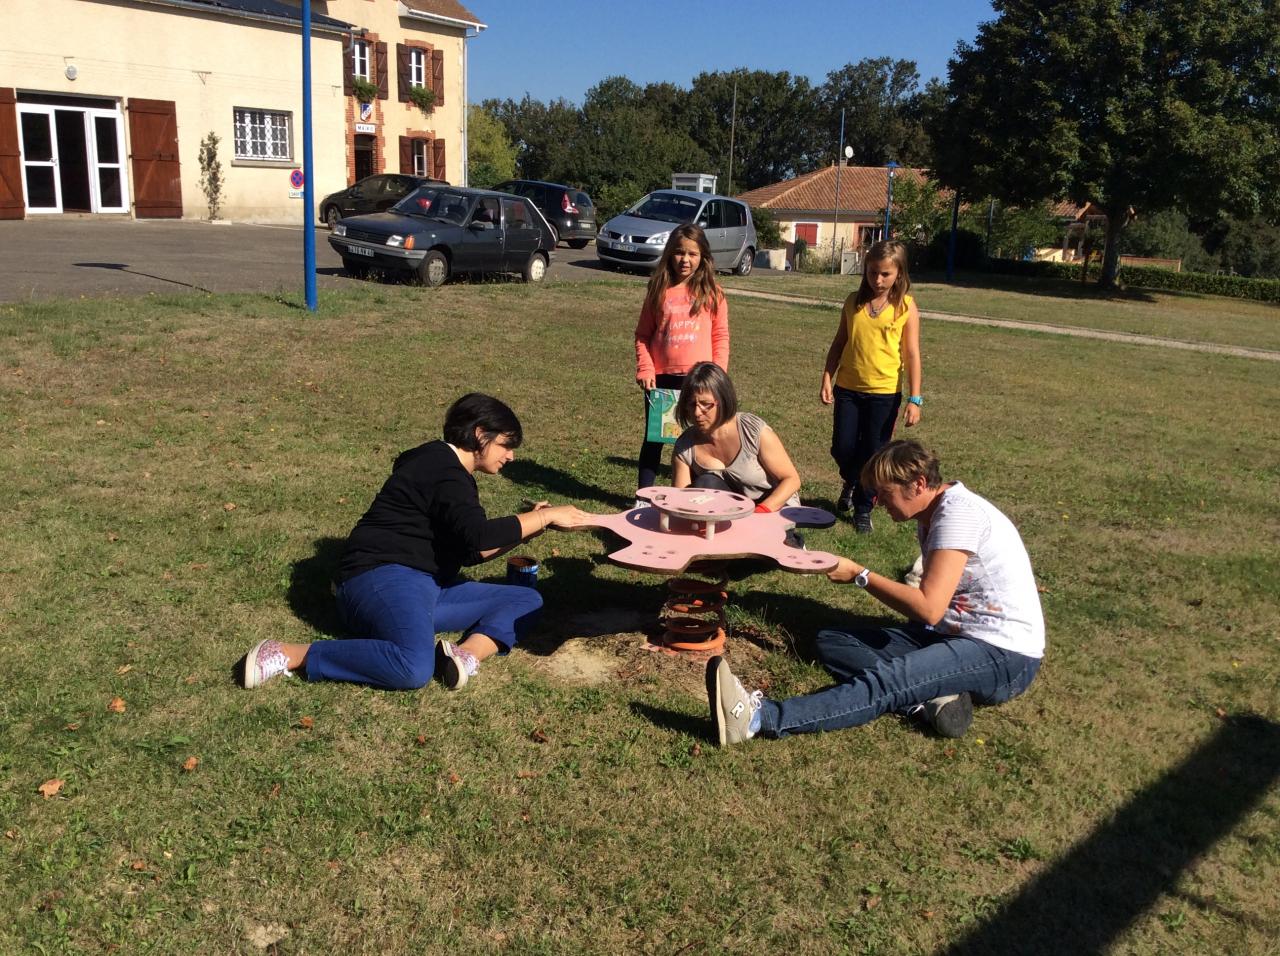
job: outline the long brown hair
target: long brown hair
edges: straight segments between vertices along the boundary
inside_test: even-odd
[[[718,307],[722,292],[716,279],[713,258],[703,229],[695,223],[685,223],[672,230],[662,254],[649,281],[644,306],[655,318],[660,329],[664,324],[662,305],[664,295],[672,285],[672,259],[681,240],[689,239],[697,244],[700,254],[699,265],[688,281],[691,300],[690,316],[698,314],[705,305],[710,311]]]
[[[896,240],[882,240],[872,245],[864,257],[863,268],[863,276],[855,302],[855,307],[859,307],[875,298],[876,293],[867,278],[867,273],[873,264],[890,260],[898,269],[897,279],[889,291],[888,300],[894,307],[896,314],[911,286],[908,269],[908,251],[906,245]]]

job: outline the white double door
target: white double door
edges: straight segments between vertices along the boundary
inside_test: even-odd
[[[123,118],[118,108],[91,108],[21,103],[17,105],[19,124],[19,146],[22,158],[24,198],[28,213],[61,213],[65,210],[101,213],[128,212],[128,205]]]

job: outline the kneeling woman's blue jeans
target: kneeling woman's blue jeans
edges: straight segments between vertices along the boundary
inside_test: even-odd
[[[760,733],[767,737],[782,737],[797,733],[835,730],[864,724],[886,712],[904,710],[938,697],[969,692],[977,704],[1000,704],[1024,692],[1038,672],[1042,660],[1008,651],[976,639],[942,635],[919,624],[905,624],[899,627],[869,629],[851,633],[832,630],[819,631],[817,642],[818,659],[841,684],[816,693],[780,701],[764,700],[760,712]]]
[[[305,664],[307,679],[358,682],[385,689],[414,689],[424,686],[433,677],[435,662],[435,636],[437,632],[481,633],[493,639],[504,654],[535,625],[543,598],[532,588],[460,580],[443,586],[430,574],[401,565],[391,564],[377,567],[345,581],[337,590],[338,609],[348,629],[359,637],[312,643]]]

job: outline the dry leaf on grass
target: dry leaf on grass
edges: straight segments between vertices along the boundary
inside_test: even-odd
[[[79,730],[80,724],[76,722],[66,724],[64,729],[68,731],[73,731]]]
[[[539,772],[528,770],[521,770],[516,773],[516,778],[521,780],[530,779],[535,779],[539,776]]]
[[[302,716],[298,722],[298,726],[303,729],[312,729],[314,725],[314,719],[310,716]]]
[[[121,666],[116,669],[116,673],[118,676],[122,676],[128,673],[133,669],[133,665],[126,664]]]
[[[194,771],[198,766],[200,762],[199,757],[192,755],[185,760],[182,765],[182,769],[187,772]]]
[[[540,728],[535,728],[529,735],[531,740],[537,743],[547,743],[549,738],[547,736]]]
[[[116,713],[124,713],[126,709],[126,704],[123,698],[119,697],[114,697],[107,706],[108,711]]]
[[[140,859],[136,859],[130,865],[130,869],[134,871],[143,871],[147,869],[147,865],[145,861]]]
[[[419,746],[425,746],[427,742],[424,734],[419,734],[416,738],[415,743]]]
[[[223,506],[223,511],[230,512],[236,510],[238,506],[232,502],[226,502]]]
[[[450,771],[448,778],[449,783],[456,785],[461,783],[462,779],[456,771]]]
[[[66,781],[57,778],[48,780],[40,785],[37,789],[45,799],[51,798],[60,792]]]

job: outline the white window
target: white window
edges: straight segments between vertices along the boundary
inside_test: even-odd
[[[429,142],[423,139],[415,139],[413,142],[413,161],[414,175],[424,177],[428,177],[428,164],[429,160],[428,156]]]
[[[354,40],[352,47],[352,75],[367,81],[371,80],[369,57],[369,47],[367,42],[362,40]]]
[[[426,87],[426,65],[427,55],[426,51],[419,49],[411,49],[409,63],[410,69],[409,76],[411,85],[417,87]]]
[[[234,108],[235,159],[291,161],[292,157],[291,138],[291,113],[243,108]]]

